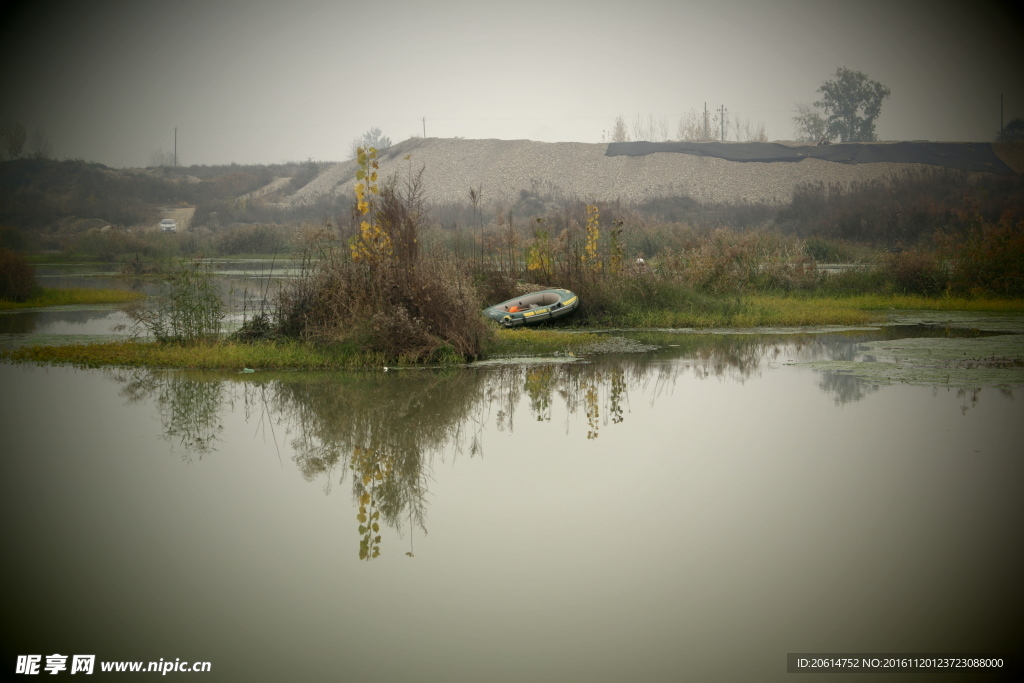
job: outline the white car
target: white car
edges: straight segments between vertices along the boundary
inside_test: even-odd
[[[166,232],[175,233],[177,228],[176,222],[172,219],[163,219],[160,224],[160,228],[162,232]]]

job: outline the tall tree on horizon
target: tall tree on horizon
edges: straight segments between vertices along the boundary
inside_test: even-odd
[[[816,91],[822,94],[822,99],[814,103],[815,107],[823,109],[826,115],[826,133],[829,139],[839,138],[841,142],[876,141],[875,122],[880,113],[883,100],[891,95],[891,91],[880,83],[869,79],[864,73],[840,67],[836,70],[835,79],[826,81]]]

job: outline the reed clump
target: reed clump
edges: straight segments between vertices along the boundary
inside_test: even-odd
[[[209,263],[196,260],[179,262],[166,276],[163,282],[163,292],[159,296],[129,305],[126,310],[133,323],[136,333],[146,333],[160,343],[194,344],[219,340],[227,308],[218,287]]]
[[[480,356],[489,334],[477,295],[467,276],[452,259],[440,257],[424,258],[413,268],[355,262],[336,252],[331,252],[302,277],[280,292],[276,306],[277,328],[282,336],[323,343],[347,343],[367,351],[383,353],[384,357],[412,362],[437,362],[470,359]]]
[[[425,256],[420,251],[419,230],[425,215],[422,198],[422,171],[411,174],[401,185],[395,177],[382,184],[378,183],[376,149],[358,149],[359,170],[357,174],[355,215],[359,228],[344,249],[328,230],[313,234],[304,249],[302,276],[280,291],[275,307],[276,327],[282,336],[326,343],[349,344],[384,357],[409,362],[451,362],[480,357],[492,333],[480,314],[482,304],[466,270],[450,255],[435,253]]]

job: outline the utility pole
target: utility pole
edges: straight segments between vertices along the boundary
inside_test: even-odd
[[[705,142],[708,138],[708,120],[707,103],[705,100],[704,107],[704,137]]]
[[[724,113],[725,111],[724,104],[720,106],[720,117],[721,137],[721,141],[724,142],[724,120],[725,122]]]
[[[426,138],[425,121],[425,115],[422,120],[423,122],[423,137]]]
[[[177,126],[174,129],[174,167],[177,168]]]

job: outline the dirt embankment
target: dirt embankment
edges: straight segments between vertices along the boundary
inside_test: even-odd
[[[742,161],[689,153],[657,151],[637,156],[608,154],[609,145],[582,143],[547,143],[524,140],[479,140],[416,138],[398,144],[380,154],[380,177],[406,178],[423,166],[425,199],[436,204],[469,203],[469,188],[481,188],[484,204],[512,204],[525,191],[565,198],[635,203],[658,197],[685,195],[706,203],[755,202],[779,204],[788,202],[798,184],[819,182],[846,184],[878,178],[902,169],[930,167],[926,164],[879,161],[863,163],[842,163],[814,157],[795,161]],[[326,195],[351,194],[357,168],[354,160],[330,167],[296,193],[282,200],[283,205],[306,204]],[[1006,164],[1017,168],[1000,153]]]

